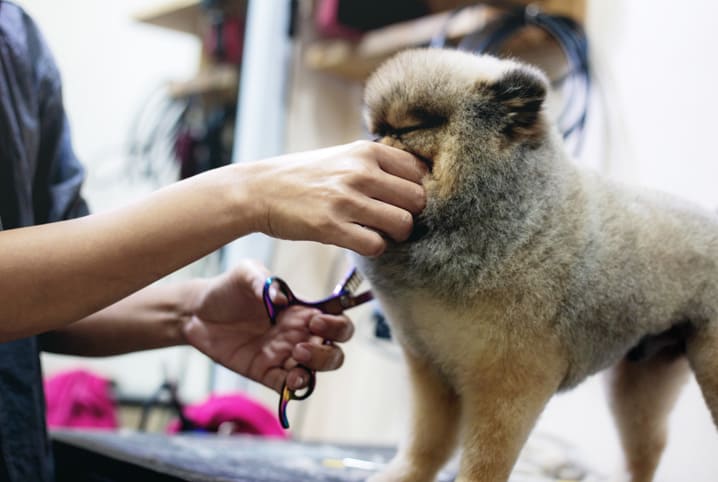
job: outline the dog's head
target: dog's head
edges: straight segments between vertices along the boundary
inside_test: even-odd
[[[547,78],[536,68],[511,60],[500,60],[494,57],[441,49],[417,49],[402,52],[385,62],[370,78],[365,89],[365,121],[371,133],[382,138],[383,143],[406,150],[425,160],[431,169],[426,184],[427,195],[445,199],[455,191],[459,180],[476,169],[489,168],[497,162],[511,162],[518,150],[531,149],[539,145],[545,137],[546,123],[542,110],[547,88]]]

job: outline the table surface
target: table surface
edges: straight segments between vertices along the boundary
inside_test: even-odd
[[[104,480],[131,480],[217,482],[293,482],[301,481],[340,482],[363,481],[389,461],[395,452],[395,448],[384,447],[302,442],[247,436],[220,436],[212,434],[193,434],[169,435],[128,431],[111,432],[79,430],[56,430],[51,432],[58,470],[58,480]],[[537,482],[566,481],[597,482],[605,479],[589,472],[575,461],[568,446],[554,438],[532,438],[524,449],[515,467],[510,482]],[[458,464],[455,458],[439,475],[437,482],[453,482]]]
[[[52,432],[51,436],[57,452],[58,445],[67,453],[68,448],[74,450],[72,458],[75,465],[94,456],[102,456],[169,476],[158,480],[180,480],[210,482],[293,482],[300,481],[345,482],[363,481],[392,458],[395,448],[323,444],[244,436],[219,436],[211,434],[181,435],[168,435],[148,433],[59,430]],[[450,470],[445,470],[439,479],[442,482],[454,480]],[[56,465],[62,465],[63,460],[57,460]]]

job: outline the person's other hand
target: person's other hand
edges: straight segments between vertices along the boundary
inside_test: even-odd
[[[244,179],[248,186],[249,204],[253,202],[259,231],[274,237],[296,240],[309,240],[338,245],[368,256],[380,255],[386,247],[385,235],[397,241],[408,239],[413,227],[413,215],[422,211],[427,200],[421,182],[427,171],[425,164],[409,153],[392,147],[366,141],[359,141],[351,144],[277,157],[243,165],[249,170]]]
[[[343,364],[343,352],[335,345],[323,345],[322,339],[338,342],[345,342],[353,335],[353,325],[347,317],[322,314],[316,309],[296,306],[285,309],[280,313],[276,325],[271,325],[262,301],[263,284],[270,273],[259,262],[245,261],[233,269],[212,279],[198,281],[195,293],[190,302],[191,319],[183,326],[184,335],[190,344],[224,366],[242,375],[259,382],[279,392],[285,380],[290,389],[299,389],[307,386],[308,380],[307,372],[296,365],[300,363],[314,370],[324,371],[338,369]]]

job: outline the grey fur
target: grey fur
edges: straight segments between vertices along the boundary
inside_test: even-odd
[[[545,86],[545,78],[533,68],[518,63],[441,50],[416,50],[401,53],[381,67],[369,81],[366,90],[368,128],[391,139],[392,130],[420,122],[420,114],[434,116],[429,129],[417,129],[390,142],[435,162],[434,171],[426,180],[428,205],[417,221],[417,236],[409,242],[392,245],[381,257],[361,259],[361,267],[389,312],[405,314],[391,317],[400,337],[430,357],[435,356],[431,342],[415,324],[428,322],[412,320],[406,302],[419,297],[459,309],[470,309],[489,293],[505,300],[507,326],[495,329],[518,330],[547,329],[556,331],[569,366],[561,387],[565,389],[622,358],[644,336],[661,332],[684,320],[695,326],[718,322],[718,216],[662,193],[625,187],[574,165],[565,152],[560,136],[541,111],[533,122],[507,132],[507,124],[524,110],[532,108],[521,98],[528,95],[525,86],[516,84],[516,99],[500,103],[492,93],[492,84],[514,78],[510,73],[520,71],[517,83],[530,79]],[[446,196],[439,193],[446,185],[433,178],[441,164],[449,164],[456,177]],[[452,326],[447,319],[441,329],[457,331],[457,337],[482,335],[465,326]]]

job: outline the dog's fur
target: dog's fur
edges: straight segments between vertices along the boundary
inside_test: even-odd
[[[391,245],[382,257],[359,260],[406,354],[413,393],[410,435],[387,470],[371,480],[412,482],[431,481],[459,442],[463,450],[458,481],[506,481],[519,452],[542,409],[555,392],[572,387],[599,370],[611,367],[611,400],[633,482],[651,481],[665,442],[666,417],[691,366],[715,421],[718,411],[718,217],[666,195],[622,186],[574,166],[564,150],[563,141],[542,110],[548,81],[537,69],[517,62],[447,50],[429,49],[402,52],[385,63],[369,80],[365,92],[367,125],[383,142],[416,154],[430,163],[431,171],[424,180],[428,202],[408,242]]]

